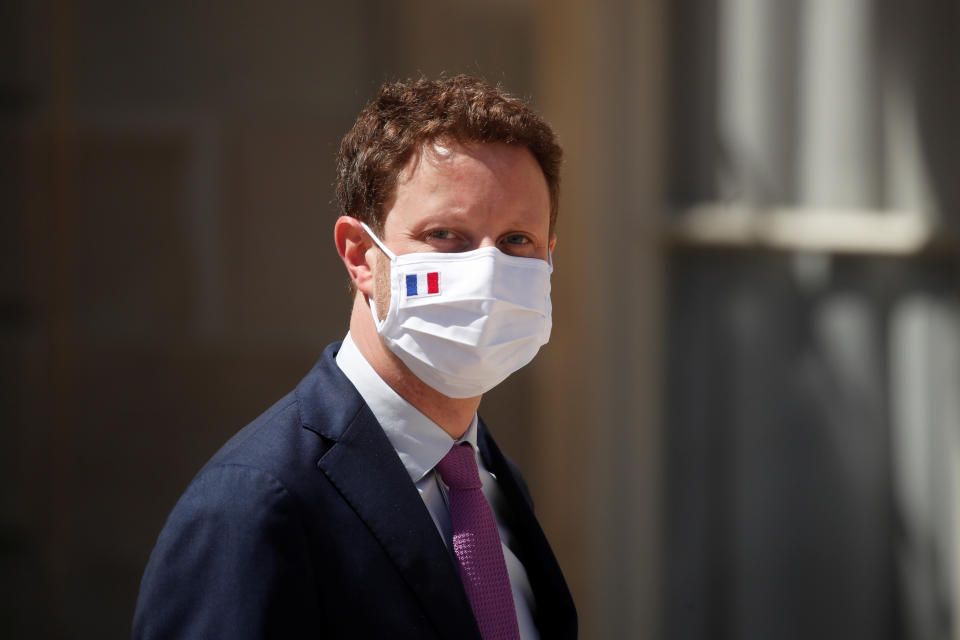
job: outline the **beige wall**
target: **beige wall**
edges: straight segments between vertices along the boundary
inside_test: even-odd
[[[567,155],[554,296],[557,324],[551,344],[542,356],[543,374],[539,384],[543,420],[537,423],[538,436],[546,445],[536,478],[543,520],[552,533],[571,580],[582,615],[581,631],[586,638],[658,637],[658,564],[660,439],[659,434],[659,332],[661,272],[658,224],[662,209],[665,53],[665,7],[663,2],[610,2],[542,2],[538,14],[537,95],[564,142]],[[559,481],[561,491],[545,491]]]

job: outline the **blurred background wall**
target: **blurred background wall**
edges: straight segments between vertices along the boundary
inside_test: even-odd
[[[507,452],[522,465],[580,611],[583,638],[753,639],[784,638],[956,638],[960,469],[960,340],[957,125],[960,6],[951,0],[556,0],[167,3],[51,0],[0,4],[0,636],[40,638],[127,637],[140,575],[164,518],[194,473],[225,439],[296,384],[327,343],[343,337],[349,313],[346,281],[332,242],[334,155],[340,138],[383,80],[444,72],[478,73],[526,98],[554,124],[566,151],[554,288],[555,335],[535,362],[485,398],[481,410]]]

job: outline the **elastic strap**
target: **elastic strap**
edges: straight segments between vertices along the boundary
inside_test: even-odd
[[[395,260],[398,257],[389,249],[388,249],[366,224],[360,220],[360,224],[365,231],[368,235],[377,245],[391,260]]]

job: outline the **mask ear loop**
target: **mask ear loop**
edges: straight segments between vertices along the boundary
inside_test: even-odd
[[[360,225],[374,242],[392,261],[398,257],[392,251],[385,246],[382,242],[364,222],[360,221]]]

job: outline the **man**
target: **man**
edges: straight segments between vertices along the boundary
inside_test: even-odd
[[[561,152],[549,127],[522,102],[472,77],[386,84],[343,139],[338,160],[337,194],[342,215],[334,226],[335,243],[355,291],[349,332],[342,343],[331,345],[296,389],[232,438],[197,475],[169,517],[146,568],[133,622],[137,638],[570,638],[576,636],[576,612],[558,565],[534,516],[528,492],[516,467],[501,453],[476,413],[482,394],[529,361],[548,338],[551,324],[549,291]]]

